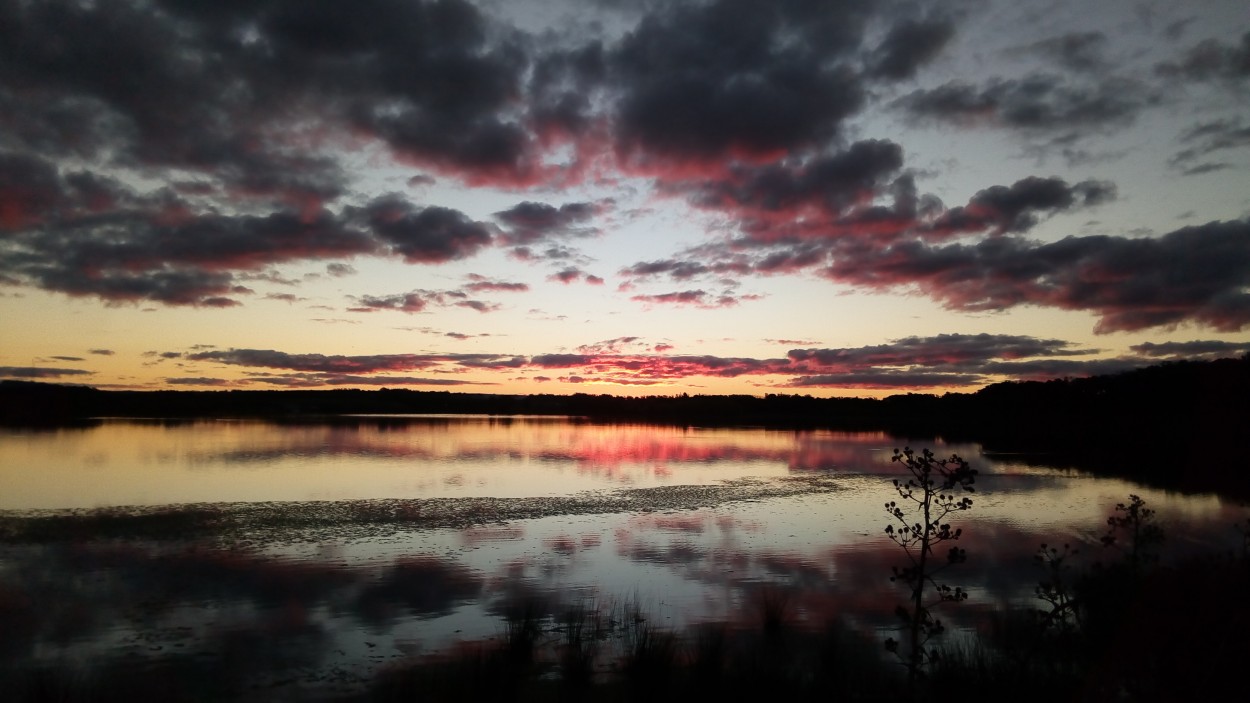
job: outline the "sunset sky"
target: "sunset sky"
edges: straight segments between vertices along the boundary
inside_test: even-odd
[[[1237,356],[1250,351],[1250,14],[1245,0],[1178,2],[946,0],[940,2],[599,0],[214,0],[0,0],[0,377],[129,389],[402,388],[500,393],[887,395],[902,392],[972,391],[993,381],[1104,374],[1173,359]]]

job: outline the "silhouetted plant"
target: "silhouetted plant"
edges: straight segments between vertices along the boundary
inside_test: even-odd
[[[601,644],[609,635],[608,624],[602,612],[594,605],[579,604],[566,611],[562,619],[562,643],[560,659],[560,670],[563,681],[571,688],[584,689],[592,683],[595,665]]]
[[[940,657],[937,649],[928,647],[929,641],[944,630],[941,621],[933,616],[931,608],[936,603],[965,600],[968,594],[960,587],[953,588],[936,580],[935,576],[950,566],[966,560],[966,551],[952,545],[942,560],[934,553],[937,546],[961,538],[962,529],[953,529],[945,520],[953,513],[970,509],[973,503],[969,497],[956,498],[955,490],[974,492],[973,483],[978,472],[956,454],[940,460],[927,448],[918,456],[908,447],[901,452],[896,449],[892,460],[903,464],[913,476],[904,482],[894,480],[893,484],[904,504],[892,500],[884,505],[898,526],[891,524],[884,529],[889,538],[903,549],[910,561],[905,567],[894,567],[891,581],[904,583],[909,589],[909,606],[900,605],[895,611],[902,620],[907,644],[905,651],[900,651],[900,643],[893,638],[886,639],[886,649],[900,657],[907,669],[909,681],[913,681]],[[926,599],[926,594],[931,591],[936,598]],[[908,501],[912,504],[909,510],[905,510]]]
[[[1145,507],[1145,501],[1137,495],[1131,493],[1129,504],[1118,503],[1115,508],[1115,513],[1107,518],[1108,531],[1101,539],[1104,546],[1116,546],[1124,551],[1127,562],[1135,574],[1143,565],[1157,561],[1159,548],[1165,539],[1162,528],[1154,523],[1155,511]]]
[[[1066,544],[1062,545],[1062,551],[1058,548],[1042,543],[1034,558],[1046,571],[1046,576],[1040,581],[1035,589],[1036,596],[1049,606],[1036,611],[1042,630],[1068,634],[1080,627],[1080,615],[1072,586],[1067,573],[1071,568],[1068,560],[1080,553]]]

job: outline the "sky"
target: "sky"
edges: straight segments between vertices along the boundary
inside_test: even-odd
[[[109,389],[399,388],[495,393],[884,395],[973,391],[990,383],[1110,373],[1171,360],[1234,357],[1250,352],[1250,13],[1243,0],[1194,2],[694,0],[216,0],[0,0],[0,378],[83,384]]]

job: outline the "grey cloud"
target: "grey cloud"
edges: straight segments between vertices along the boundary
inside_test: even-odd
[[[1250,222],[1228,221],[1181,229],[1155,239],[1134,239],[1106,236],[1069,237],[1049,244],[1008,237],[993,238],[976,243],[932,246],[911,240],[875,250],[860,248],[837,258],[825,273],[831,280],[872,288],[912,287],[957,310],[999,310],[1026,304],[1089,311],[1100,317],[1096,332],[1130,331],[1193,322],[1229,332],[1246,328],[1250,323]]]
[[[58,378],[68,376],[79,376],[95,374],[95,372],[86,370],[48,367],[34,367],[0,366],[0,377],[19,378],[27,379],[32,378]]]
[[[869,75],[895,80],[910,78],[914,76],[919,67],[931,60],[940,52],[955,34],[955,25],[947,20],[931,20],[927,21],[903,20],[892,28],[869,60]]]
[[[545,203],[525,201],[507,210],[498,212],[494,215],[507,229],[504,241],[511,244],[529,244],[546,237],[593,234],[595,230],[579,226],[594,216],[596,209],[595,204],[583,202],[567,203],[558,208]]]
[[[785,0],[767,3],[718,0],[704,4],[671,4],[646,17],[609,56],[608,65],[621,90],[617,115],[618,138],[625,150],[639,150],[662,159],[712,158],[736,149],[757,153],[817,144],[837,133],[843,120],[861,108],[865,94],[857,76],[842,62],[858,47],[870,6],[863,2],[819,3]]]
[[[1104,128],[1133,121],[1140,112],[1159,100],[1145,85],[1131,79],[1108,77],[1094,83],[1068,81],[1057,75],[1035,73],[1020,79],[993,79],[981,87],[959,82],[951,82],[933,89],[917,90],[894,103],[912,120],[969,125],[982,123],[1029,131]]]
[[[1192,47],[1177,61],[1160,63],[1155,67],[1158,73],[1165,76],[1201,81],[1222,80],[1237,82],[1250,78],[1250,30],[1242,35],[1239,42],[1235,44],[1226,44],[1214,39],[1208,39]]]
[[[378,237],[391,245],[394,251],[412,263],[438,263],[465,258],[472,255],[492,242],[492,231],[488,225],[473,221],[460,211],[437,206],[417,207],[401,196],[387,195],[374,199],[362,211],[365,220]]]

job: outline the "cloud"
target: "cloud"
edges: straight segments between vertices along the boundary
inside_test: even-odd
[[[530,244],[541,239],[552,237],[583,236],[594,234],[597,230],[578,226],[596,215],[597,207],[591,203],[566,203],[558,208],[544,203],[525,201],[507,210],[498,212],[494,215],[506,228],[503,241],[509,244]]]
[[[1026,304],[1092,312],[1100,318],[1095,331],[1103,333],[1175,326],[1185,321],[1232,332],[1250,326],[1250,294],[1245,292],[1250,282],[1250,221],[1231,221],[1184,228],[1155,239],[1134,239],[1106,236],[1068,237],[1050,244],[1009,237],[994,238],[972,244],[930,245],[912,240],[875,250],[859,249],[835,260],[823,273],[832,280],[872,289],[915,288],[952,309],[971,311],[1000,310]]]
[[[1106,70],[1108,62],[1104,54],[1108,43],[1107,35],[1100,31],[1083,31],[1069,33],[1033,43],[1025,47],[1025,51],[1044,57],[1071,71],[1083,73]]]
[[[885,370],[872,372],[859,372],[797,377],[788,383],[781,384],[782,387],[803,388],[820,387],[858,389],[879,389],[951,387],[959,387],[984,382],[984,376],[972,374],[936,373]]]
[[[416,313],[424,311],[429,304],[426,292],[412,292],[408,293],[384,296],[360,296],[357,300],[357,307],[349,309],[354,312],[365,312],[377,310],[394,310],[407,313]]]
[[[785,218],[792,218],[809,209],[825,215],[838,215],[852,205],[871,199],[877,192],[903,165],[902,149],[898,144],[885,140],[866,140],[857,142],[844,151],[817,157],[803,164],[775,164],[736,167],[723,179],[684,186],[695,204],[709,208],[736,210],[745,215],[763,217],[765,213],[781,212]]]
[[[746,300],[755,300],[758,296],[745,295],[741,296],[728,294],[712,294],[700,289],[656,294],[640,294],[631,296],[631,300],[649,305],[688,305],[705,309],[733,307]]]
[[[1027,336],[982,333],[977,335],[946,334],[929,337],[910,337],[894,340],[887,344],[854,348],[820,349],[794,349],[787,355],[800,369],[823,370],[852,370],[866,367],[893,366],[926,367],[966,365],[996,359],[1008,360],[1032,357],[1072,356],[1089,354],[1091,350],[1077,349],[1069,342],[1057,339],[1043,339]]]
[[[920,66],[934,58],[954,36],[955,30],[954,24],[947,20],[935,20],[921,21],[906,19],[893,26],[881,44],[869,58],[869,75],[892,80],[900,80],[913,77]]]
[[[333,386],[441,386],[488,385],[492,384],[452,378],[437,378],[402,376],[364,376],[348,374],[320,373],[318,374],[299,374],[275,376],[254,376],[249,378],[250,381],[286,387],[295,387],[314,388],[328,385]]]
[[[477,274],[470,274],[468,278],[470,282],[464,285],[463,289],[467,291],[478,292],[488,291],[493,292],[524,292],[529,290],[528,284],[517,282],[512,282],[493,280]]]
[[[210,377],[166,377],[163,381],[167,384],[175,386],[213,386],[222,387],[236,385],[235,381],[225,379]]]
[[[547,277],[549,280],[565,284],[569,284],[577,282],[580,280],[591,285],[602,285],[605,281],[600,277],[587,273],[576,267],[567,267]]]
[[[899,99],[895,104],[912,122],[936,122],[962,126],[989,125],[1021,130],[1043,131],[1103,129],[1132,122],[1143,109],[1155,103],[1157,99],[1143,83],[1127,78],[1105,77],[1094,83],[1072,82],[1053,74],[1035,73],[1020,79],[993,78],[981,86],[953,81],[932,89],[919,89]]]
[[[401,196],[392,194],[376,198],[365,207],[361,214],[378,237],[391,245],[393,250],[411,263],[442,263],[469,257],[492,242],[491,226],[473,221],[462,212],[438,206],[418,207]]]
[[[634,281],[663,276],[679,282],[715,275],[756,273],[770,275],[819,270],[837,259],[849,262],[878,253],[893,244],[977,234],[999,235],[1029,230],[1045,216],[1097,206],[1116,198],[1117,188],[1110,182],[1091,180],[1070,184],[1059,178],[1026,177],[1009,186],[996,186],[978,191],[966,205],[947,209],[935,198],[917,195],[912,177],[903,174],[884,187],[882,179],[872,178],[861,180],[860,193],[852,198],[861,204],[831,201],[840,188],[810,188],[820,201],[815,205],[772,195],[759,201],[768,207],[787,208],[774,212],[753,210],[754,202],[740,208],[741,237],[691,247],[678,258],[639,262],[620,271],[627,279],[622,290],[632,289]],[[769,178],[774,193],[796,193],[789,179]],[[863,205],[874,194],[890,193],[893,205]],[[868,152],[890,153],[892,144],[885,142],[867,148]],[[873,163],[873,158],[853,158],[845,163]]]
[[[388,381],[398,384],[447,385],[463,385],[471,382],[463,380],[435,379],[418,379],[410,377],[377,376],[375,380],[367,380],[371,375],[411,371],[456,372],[468,369],[513,369],[525,365],[525,359],[518,357],[487,354],[390,354],[349,356],[312,353],[294,354],[273,350],[247,349],[231,349],[187,353],[182,357],[190,362],[206,362],[253,368],[262,368],[296,372],[297,375],[268,376],[255,374],[252,379],[274,384],[313,386],[319,385],[384,384]]]
[[[1156,64],[1156,71],[1163,76],[1200,81],[1222,80],[1236,82],[1250,78],[1250,32],[1245,32],[1237,44],[1227,44],[1214,39],[1205,40],[1189,49],[1178,61]]]
[[[1146,357],[1159,358],[1187,359],[1226,358],[1250,353],[1250,342],[1234,342],[1214,340],[1195,340],[1187,342],[1167,342],[1159,343],[1147,342],[1131,346],[1130,349],[1136,353]]]
[[[233,270],[257,270],[272,263],[303,259],[351,256],[378,251],[378,244],[368,233],[346,226],[328,211],[298,213],[280,210],[266,215],[228,215],[195,211],[190,204],[166,191],[143,196],[118,183],[87,172],[61,173],[49,164],[33,158],[0,158],[0,187],[23,180],[23,187],[0,194],[4,221],[18,226],[0,241],[0,274],[40,288],[79,296],[88,295],[116,301],[150,300],[175,305],[227,306],[235,303],[227,296],[248,292],[237,284]]]
[[[1057,212],[1079,207],[1096,206],[1115,199],[1117,190],[1114,184],[1103,181],[1088,180],[1070,186],[1063,179],[1028,177],[1009,186],[996,186],[979,191],[970,200],[968,205],[950,209],[937,218],[931,229],[938,232],[973,233],[989,230],[993,234],[1029,231],[1038,221],[1037,212]]]
[[[312,354],[290,354],[273,350],[242,349],[186,353],[185,358],[190,361],[209,361],[231,365],[251,367],[274,368],[296,371],[331,373],[376,373],[386,371],[404,371],[427,368],[436,365],[439,359],[426,356],[409,354],[352,356]]]
[[[453,303],[454,306],[469,308],[481,313],[493,312],[502,308],[502,306],[496,303],[492,303],[478,300],[464,300]]]
[[[115,354],[114,350],[98,348],[88,349],[89,354],[108,356],[111,356]]]
[[[179,354],[188,363],[218,363],[255,369],[275,369],[281,373],[250,373],[243,382],[294,387],[316,387],[320,385],[457,385],[471,382],[454,376],[472,370],[563,372],[562,381],[626,385],[649,385],[683,382],[699,377],[728,378],[761,377],[760,385],[783,387],[830,387],[869,389],[959,387],[980,384],[1003,378],[1027,379],[1111,373],[1141,366],[1162,355],[1145,346],[1137,357],[1087,358],[1101,352],[1058,339],[982,333],[899,338],[883,344],[858,347],[793,349],[783,358],[724,357],[712,355],[669,355],[671,344],[651,345],[639,336],[626,336],[582,345],[573,353],[560,352],[527,356],[503,354],[401,354],[352,356],[292,353],[252,349],[210,350]],[[436,376],[420,377],[388,375],[417,370]],[[1231,351],[1217,343],[1202,352]]]
[[[1229,164],[1217,163],[1194,163],[1198,160],[1214,153],[1243,148],[1250,147],[1250,126],[1243,126],[1240,120],[1217,120],[1212,122],[1201,123],[1182,134],[1179,140],[1184,144],[1190,145],[1173,155],[1169,161],[1170,166],[1181,169],[1187,176],[1229,168]]]
[[[30,367],[0,366],[0,377],[19,378],[58,378],[68,376],[78,376],[95,374],[95,372],[86,370],[45,367]]]
[[[524,292],[529,290],[529,286],[523,283],[494,280],[477,274],[469,274],[467,283],[459,289],[437,291],[419,290],[398,294],[378,296],[365,295],[354,298],[356,306],[348,309],[354,312],[370,312],[380,310],[391,310],[409,313],[424,312],[432,306],[449,307],[463,307],[483,312],[492,312],[502,308],[500,304],[470,298],[469,293],[494,292]]]
[[[637,164],[714,159],[732,154],[757,156],[819,144],[838,133],[842,121],[863,107],[865,90],[846,59],[858,47],[868,11],[857,4],[830,6],[799,2],[745,3],[721,0],[703,4],[674,3],[657,7],[610,52],[606,62],[619,87],[615,116],[619,149]]]
[[[646,344],[640,337],[634,336],[625,336],[580,346],[576,347],[579,354],[616,354],[621,352],[623,348],[628,347],[646,348]]]

